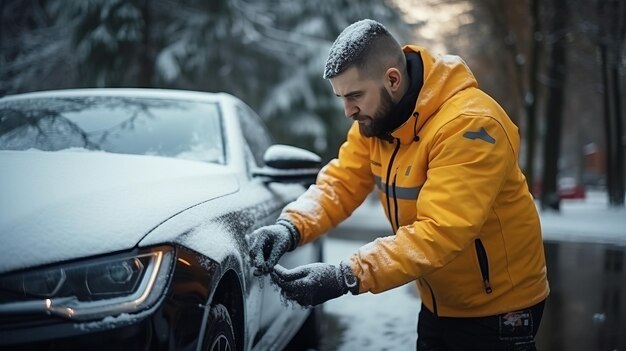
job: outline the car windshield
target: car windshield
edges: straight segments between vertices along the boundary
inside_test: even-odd
[[[217,103],[149,98],[107,96],[94,97],[50,97],[0,101],[0,150],[21,150],[36,149],[46,151],[78,149],[127,154],[150,155],[187,159],[225,164],[225,155],[220,113]]]

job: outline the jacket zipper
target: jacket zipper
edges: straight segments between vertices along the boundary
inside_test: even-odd
[[[398,203],[396,193],[396,184],[397,174],[397,170],[396,168],[396,173],[394,174],[394,178],[392,186],[394,207],[395,220],[396,230],[399,229],[400,224],[399,223],[399,214]]]
[[[390,159],[387,171],[387,176],[385,180],[385,188],[387,207],[387,214],[389,219],[391,223],[393,233],[395,234],[395,227],[393,222],[393,218],[391,214],[390,198],[389,189],[389,184],[392,167],[396,156],[398,152],[400,147],[400,143],[399,139],[395,139],[396,143],[394,150]],[[395,200],[395,194],[394,197],[394,203],[396,203]],[[394,191],[395,193],[395,188]]]
[[[489,274],[489,266],[487,254],[483,244],[480,239],[475,239],[475,246],[478,260],[481,272],[484,288],[486,293],[489,294],[493,291],[490,283]]]

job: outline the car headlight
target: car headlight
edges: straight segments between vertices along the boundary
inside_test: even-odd
[[[0,315],[38,313],[45,313],[75,320],[87,320],[141,311],[153,305],[161,296],[168,280],[172,266],[174,251],[172,247],[160,247],[146,251],[122,254],[88,260],[0,277]]]

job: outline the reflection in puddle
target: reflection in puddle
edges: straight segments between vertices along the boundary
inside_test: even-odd
[[[540,350],[596,350],[601,351],[626,350],[626,272],[625,259],[626,247],[605,244],[557,242],[546,241],[545,245],[549,280],[551,289],[551,294],[547,301],[536,344]]]

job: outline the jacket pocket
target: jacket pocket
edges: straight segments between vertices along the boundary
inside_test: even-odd
[[[487,253],[483,244],[480,239],[475,239],[475,247],[482,278],[483,283],[485,291],[488,295],[493,292],[490,282],[489,273],[489,265]]]

